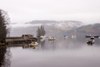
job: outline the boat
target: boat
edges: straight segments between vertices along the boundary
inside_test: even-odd
[[[41,42],[45,41],[45,39],[41,39]]]
[[[86,42],[88,43],[86,44],[91,45],[95,43],[95,40],[90,40]]]
[[[85,40],[87,40],[87,44],[91,45],[95,43],[95,38],[98,38],[100,36],[85,36],[86,38],[90,38]]]
[[[48,40],[55,40],[56,38],[52,36],[49,36]]]
[[[45,39],[47,37],[45,36],[40,36],[40,38]]]
[[[63,36],[65,37],[63,38],[68,39],[68,36],[66,35]]]
[[[29,48],[30,47],[38,46],[38,43],[37,42],[33,42],[29,44]]]
[[[76,35],[72,35],[72,39],[76,39]]]
[[[41,36],[41,41],[44,41],[46,38],[46,36]]]

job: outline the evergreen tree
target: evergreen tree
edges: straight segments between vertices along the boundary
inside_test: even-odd
[[[5,39],[7,34],[8,32],[9,34],[9,28],[7,28],[7,27],[9,20],[8,16],[6,12],[0,9],[0,39]]]
[[[41,26],[41,35],[44,36],[45,35],[45,31],[43,26]]]
[[[38,27],[37,34],[37,36],[44,36],[46,33],[43,26],[39,27],[41,28]]]
[[[38,26],[37,35],[37,36],[41,36],[41,32],[39,27]]]

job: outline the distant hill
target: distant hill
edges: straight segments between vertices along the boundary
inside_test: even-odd
[[[36,31],[39,26],[43,25],[46,31],[46,34],[47,36],[52,35],[58,35],[59,36],[65,33],[66,35],[66,32],[71,30],[76,29],[81,26],[83,25],[83,23],[79,21],[60,21],[46,20],[35,20],[37,21],[33,21],[25,23],[21,25],[22,24],[19,24],[15,23],[17,24],[12,24],[11,36],[21,36],[23,34],[34,34],[36,37]]]
[[[82,25],[82,22],[78,21],[60,21],[48,20],[37,20],[35,21],[28,22],[25,24],[35,24],[48,25],[60,26],[71,27],[78,27]]]
[[[82,26],[76,29],[71,30],[65,33],[68,33],[69,36],[75,34],[78,36],[76,37],[85,37],[85,35],[91,35],[89,34],[93,35],[97,35],[100,36],[100,23],[95,23],[97,24],[93,24]]]

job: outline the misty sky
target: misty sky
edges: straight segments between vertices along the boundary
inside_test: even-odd
[[[18,23],[27,22],[35,20],[55,20],[59,21],[72,20],[82,21],[84,23],[100,23],[100,0],[0,0],[0,9],[2,9],[6,11],[7,11],[7,12],[10,17],[11,22],[13,23],[18,22]]]

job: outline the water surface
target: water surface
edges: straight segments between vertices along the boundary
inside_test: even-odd
[[[23,48],[22,46],[14,47],[15,46],[11,47],[10,46],[10,51],[12,55],[11,59],[9,60],[11,60],[11,64],[10,67],[100,67],[100,46],[99,44],[87,45],[85,41],[83,41],[81,42],[74,39],[73,40],[63,39],[59,39],[52,41],[48,41],[48,39],[47,39],[43,41],[38,41],[39,45],[36,47],[34,48],[36,49],[32,48]]]

